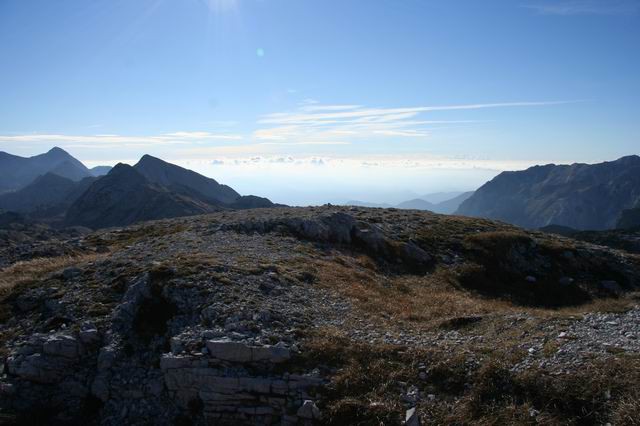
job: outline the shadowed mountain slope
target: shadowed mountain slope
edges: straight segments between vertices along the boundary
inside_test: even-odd
[[[97,179],[92,177],[85,178],[78,182],[76,182],[51,172],[41,176],[37,177],[32,183],[17,191],[0,195],[0,209],[25,213],[35,214],[35,216],[46,215],[60,215]]]
[[[496,219],[528,228],[537,228],[553,224],[567,226],[577,229],[587,229],[598,230],[614,228],[622,210],[634,207],[640,200],[640,156],[627,156],[614,161],[591,165],[585,164],[535,166],[523,171],[502,173],[476,191],[470,198],[463,202],[456,213],[463,215]]]
[[[216,208],[202,201],[169,190],[161,186],[151,183],[133,167],[119,163],[106,175],[95,182],[72,204],[67,213],[66,222],[70,224],[98,228],[125,225],[141,221],[164,218],[194,215],[215,211]]]
[[[636,207],[632,209],[627,209],[623,211],[618,220],[616,227],[620,229],[640,229],[640,207]]]
[[[39,176],[51,172],[75,181],[78,181],[85,177],[91,176],[90,172],[82,163],[60,148],[55,147],[46,153],[27,158],[13,155],[4,152],[0,152],[0,192],[14,191],[22,188],[34,181]]]
[[[433,211],[437,213],[447,214],[451,214],[455,212],[460,206],[460,205],[474,194],[474,191],[467,191],[469,192],[464,192],[450,199],[441,202],[436,205],[436,210]]]
[[[403,202],[397,205],[396,208],[403,209],[409,209],[424,210],[435,211],[436,205],[425,200],[418,198],[419,199],[414,199]]]
[[[106,175],[112,168],[111,166],[97,166],[91,168],[90,171],[92,175],[97,177]]]
[[[137,171],[149,181],[175,191],[188,193],[204,202],[232,203],[237,200],[240,196],[235,190],[228,186],[220,184],[213,179],[201,175],[195,172],[164,161],[148,155],[144,155],[134,167]]]

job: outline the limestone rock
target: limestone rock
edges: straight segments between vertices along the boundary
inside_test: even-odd
[[[312,420],[318,420],[322,417],[320,409],[316,405],[314,401],[310,400],[305,400],[302,406],[297,410],[297,416],[303,419]]]
[[[288,360],[291,355],[289,349],[275,346],[250,346],[244,343],[236,342],[225,340],[211,340],[206,342],[206,346],[211,357],[224,361],[239,363],[259,362],[280,363]]]
[[[420,426],[420,420],[415,407],[412,408],[406,411],[405,418],[405,423],[403,423],[407,426]]]

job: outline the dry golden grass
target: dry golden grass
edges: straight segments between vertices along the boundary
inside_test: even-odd
[[[326,330],[312,337],[305,345],[304,362],[314,365],[323,364],[337,369],[330,385],[325,388],[322,408],[326,414],[323,423],[330,425],[400,425],[405,409],[398,396],[409,383],[417,386],[423,395],[435,394],[436,400],[418,403],[423,423],[438,425],[519,425],[523,424],[570,425],[597,425],[612,422],[616,425],[638,425],[640,409],[637,383],[640,379],[640,357],[619,357],[605,361],[596,360],[582,368],[560,375],[535,367],[524,372],[514,372],[512,368],[515,361],[499,349],[492,352],[453,352],[439,347],[419,348],[399,348],[386,345],[358,343]],[[420,364],[426,365],[426,380],[417,380]],[[467,362],[471,355],[478,363]]]
[[[18,262],[6,268],[0,270],[0,291],[4,292],[13,288],[18,285],[30,282],[36,281],[57,270],[81,263],[93,261],[105,256],[94,253],[77,256],[64,256],[52,258],[38,258],[27,261]]]
[[[638,398],[630,397],[626,397],[620,401],[613,414],[613,424],[617,425],[638,426],[640,425],[640,401]]]
[[[483,296],[460,287],[456,282],[455,276],[450,270],[439,268],[426,276],[408,275],[386,275],[377,273],[371,260],[364,256],[356,258],[345,256],[338,261],[332,260],[318,260],[313,264],[318,284],[337,291],[353,302],[360,309],[371,314],[384,313],[393,319],[420,323],[425,326],[439,326],[444,320],[452,318],[492,314],[507,314],[526,311],[542,318],[563,318],[590,312],[619,312],[627,310],[636,303],[631,296],[618,298],[596,299],[583,305],[553,309],[526,307],[514,304],[508,300]]]

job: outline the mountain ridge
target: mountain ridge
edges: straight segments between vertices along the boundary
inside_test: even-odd
[[[527,228],[538,228],[550,225],[561,225],[584,230],[588,229],[599,230],[614,228],[622,211],[637,205],[640,200],[640,157],[632,155],[623,157],[617,160],[593,164],[576,163],[569,165],[560,165],[550,164],[532,167],[522,171],[503,172],[482,186],[468,199],[461,204],[456,214],[500,220]]]
[[[29,157],[22,157],[4,152],[0,152],[0,193],[19,190],[32,182],[39,176],[51,172],[78,181],[85,177],[90,177],[91,173],[83,164],[61,148],[55,147],[45,153]]]
[[[92,228],[100,228],[116,226],[122,226],[141,221],[195,215],[215,211],[213,207],[196,199],[172,192],[162,187],[149,182],[144,176],[133,167],[119,162],[106,176],[95,181],[69,208],[67,212],[65,222],[71,225],[80,225]]]

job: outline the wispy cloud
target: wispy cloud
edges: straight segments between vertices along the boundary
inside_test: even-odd
[[[568,16],[577,15],[632,15],[640,12],[640,1],[636,0],[563,0],[552,2],[547,1],[542,3],[522,5],[523,7],[534,10],[540,14]]]
[[[180,132],[167,133],[156,135],[128,135],[106,134],[81,135],[59,134],[51,134],[35,133],[15,135],[0,135],[0,143],[10,143],[14,142],[25,143],[39,143],[60,144],[69,147],[125,147],[149,147],[161,145],[174,145],[195,144],[216,141],[235,141],[243,139],[241,135],[233,134],[216,134],[208,132],[194,131],[178,131]]]
[[[398,138],[417,138],[429,136],[431,130],[441,124],[458,124],[475,123],[479,121],[461,120],[423,120],[419,115],[437,111],[453,111],[495,108],[530,107],[545,106],[563,104],[569,101],[554,101],[552,102],[519,102],[489,103],[391,108],[370,108],[357,105],[324,105],[320,104],[304,105],[293,111],[267,114],[258,120],[258,124],[263,126],[253,132],[254,139],[285,142],[290,141],[323,141],[348,140],[352,138],[395,137]]]

